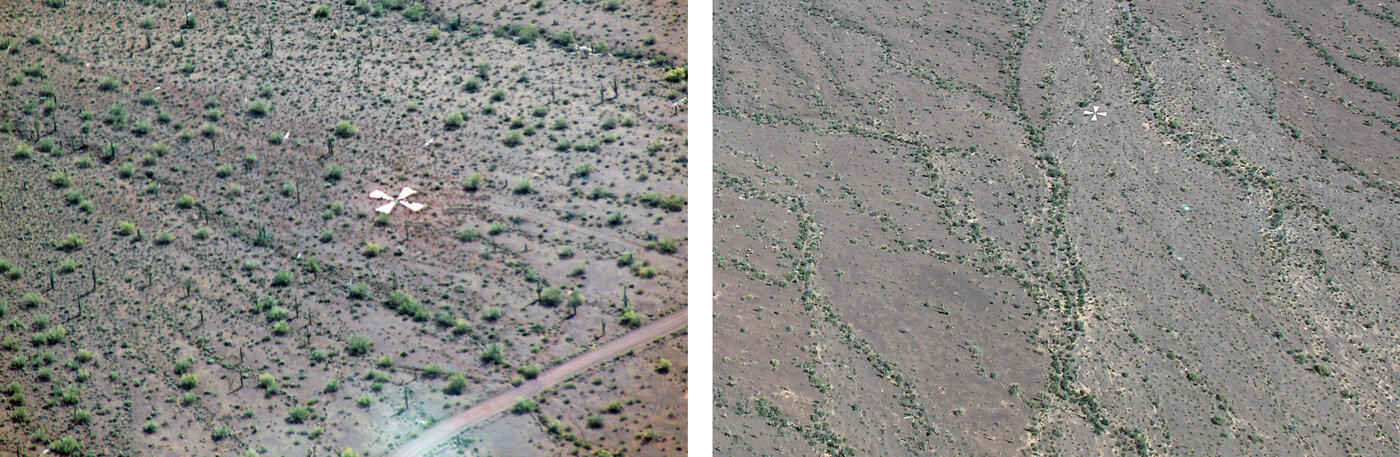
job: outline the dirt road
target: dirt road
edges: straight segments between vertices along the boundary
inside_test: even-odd
[[[456,415],[441,421],[411,441],[402,445],[391,453],[389,457],[413,457],[424,456],[468,427],[478,424],[509,409],[520,397],[531,397],[550,387],[562,382],[591,367],[686,327],[686,309],[681,309],[548,370],[535,379],[483,401]]]

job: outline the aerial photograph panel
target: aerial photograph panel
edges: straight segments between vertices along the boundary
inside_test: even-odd
[[[715,12],[713,453],[731,456],[971,456],[1400,455],[1400,404],[1395,403],[1400,311],[1400,106],[1400,4],[1388,2],[1273,0],[1201,1],[718,1]]]
[[[0,350],[0,449],[22,456],[518,456],[685,455],[687,444],[687,118],[686,3],[636,0],[537,0],[505,3],[450,0],[40,0],[0,3]]]

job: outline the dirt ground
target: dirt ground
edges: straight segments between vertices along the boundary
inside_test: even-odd
[[[317,2],[71,0],[0,5],[0,196],[0,317],[5,391],[0,446],[34,456],[46,449],[61,455],[299,455],[382,455],[430,424],[656,316],[684,308],[685,278],[685,96],[684,3],[533,2],[517,15],[463,2]],[[517,430],[552,455],[583,455],[583,448],[647,450],[653,455],[681,455],[685,436],[684,335],[592,372],[639,406],[626,408],[627,421],[608,421],[613,434],[586,433],[573,442],[556,441],[545,429]],[[418,213],[401,206],[379,217],[373,189],[395,194],[405,185],[420,191],[406,200],[427,205]],[[443,453],[507,449],[488,430],[469,430]],[[593,399],[592,392],[559,391],[547,403]],[[668,373],[640,370],[661,356],[679,363]],[[502,421],[545,419],[542,413],[513,416]]]
[[[1400,202],[1400,104],[1400,26],[1390,2],[1020,2],[716,2],[715,439],[715,455],[1388,455],[1400,453],[1395,387],[1397,266]]]

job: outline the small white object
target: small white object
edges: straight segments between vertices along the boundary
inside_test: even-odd
[[[1091,110],[1087,110],[1082,114],[1091,116],[1091,121],[1097,121],[1097,117],[1104,116],[1106,117],[1108,113],[1105,111],[1100,111],[1100,106],[1093,106]]]
[[[430,139],[426,141],[423,145],[423,147],[427,147],[435,141],[435,138],[430,138]]]
[[[385,214],[390,214],[396,205],[401,205],[412,211],[416,212],[422,209],[425,205],[421,203],[413,203],[405,201],[407,198],[417,193],[417,191],[407,187],[404,187],[396,198],[379,190],[373,190],[369,197],[377,199],[386,200],[390,202],[376,208],[374,211]]]
[[[1183,212],[1191,211],[1192,209],[1191,207],[1185,204],[1181,204],[1180,207]]]
[[[282,139],[282,141],[287,141],[285,140],[289,139],[290,133],[288,130],[284,135]]]

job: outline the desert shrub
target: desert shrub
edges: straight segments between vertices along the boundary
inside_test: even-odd
[[[183,374],[191,372],[194,364],[194,359],[190,358],[183,359],[177,360],[175,365],[173,369],[173,374]]]
[[[538,301],[542,306],[553,307],[563,302],[564,298],[564,294],[563,291],[555,287],[550,287],[543,290],[539,296]]]
[[[526,379],[535,379],[541,373],[541,368],[537,365],[533,364],[518,368],[518,372]]]
[[[347,120],[341,120],[334,126],[333,130],[335,135],[341,138],[348,138],[357,136],[359,132],[357,127]]]
[[[415,318],[426,313],[426,311],[420,302],[411,295],[400,291],[395,291],[390,294],[388,302],[389,306],[397,311],[401,315],[408,317]]]
[[[667,359],[663,358],[656,363],[655,367],[655,371],[662,374],[669,373],[672,366],[672,362]]]
[[[249,114],[255,117],[264,117],[270,113],[270,107],[265,101],[257,100],[250,103],[248,110]]]
[[[347,344],[346,349],[347,354],[353,356],[362,356],[367,354],[373,350],[375,344],[368,338],[361,335],[355,335],[350,338]]]
[[[157,432],[159,425],[154,421],[148,421],[143,427],[142,429],[145,434],[153,434]]]
[[[495,36],[503,38],[509,37],[514,39],[518,44],[532,44],[540,37],[541,33],[539,28],[533,24],[509,23],[497,27],[494,31]]]
[[[30,422],[30,416],[28,411],[26,407],[21,406],[19,407],[15,407],[10,416],[12,422],[20,424],[24,424]]]
[[[518,146],[523,143],[523,134],[519,131],[511,131],[502,141],[503,144],[509,147],[514,147]]]
[[[631,251],[626,251],[617,259],[616,264],[619,267],[624,267],[631,266],[635,261],[635,254]]]
[[[176,207],[183,209],[188,209],[193,207],[196,202],[193,196],[187,194],[183,194],[177,198],[176,203]]]
[[[153,125],[150,121],[146,120],[137,120],[133,125],[131,129],[132,133],[138,136],[143,136],[149,133],[153,129]]]
[[[515,194],[522,195],[528,195],[536,192],[533,182],[531,179],[526,178],[518,181],[513,191]]]
[[[603,417],[599,415],[593,415],[588,418],[586,423],[589,428],[595,429],[599,429],[603,427],[605,421]]]
[[[116,103],[111,106],[104,120],[104,122],[112,126],[113,128],[120,129],[126,126],[129,114],[126,106],[121,103]]]
[[[182,389],[187,390],[191,390],[199,386],[198,374],[192,373],[184,373],[180,378],[177,385]]]
[[[511,408],[511,412],[515,414],[525,414],[537,412],[539,409],[538,403],[534,400],[530,398],[520,397]]]
[[[21,144],[17,146],[15,153],[12,156],[13,159],[20,160],[28,159],[32,157],[35,151],[29,146],[25,144]]]
[[[479,240],[481,236],[479,232],[474,229],[470,228],[463,228],[456,233],[456,237],[459,241],[468,242],[473,242]]]
[[[360,300],[366,299],[370,293],[370,289],[368,285],[362,282],[352,285],[349,289],[349,296],[351,299]]]
[[[481,88],[484,82],[481,77],[472,77],[465,82],[463,88],[466,92],[470,93],[474,93],[478,92]]]
[[[362,408],[368,408],[372,403],[372,398],[367,395],[362,395],[356,400],[356,404]],[[346,450],[349,451],[349,449]]]
[[[376,257],[381,253],[382,249],[378,244],[371,242],[366,242],[364,246],[361,251],[362,255],[369,257]]]
[[[300,424],[314,417],[314,412],[310,407],[302,405],[302,406],[293,407],[289,412],[286,421],[293,424]]]
[[[643,322],[643,317],[634,310],[630,308],[626,308],[618,323],[629,328],[636,328],[641,326]]]
[[[499,343],[491,343],[485,348],[480,356],[481,361],[488,364],[495,364],[502,363],[504,359],[503,348]]]
[[[652,250],[665,254],[672,254],[677,252],[679,248],[679,240],[663,237],[658,240],[647,243],[646,248]]]
[[[665,81],[672,82],[679,82],[687,79],[687,71],[686,67],[676,67],[667,72],[663,78]]]
[[[34,308],[44,303],[44,300],[40,294],[36,292],[28,292],[21,296],[20,303],[22,308],[27,309]]]
[[[267,389],[275,386],[277,381],[276,377],[268,373],[262,373],[258,378],[258,387],[263,389]]]
[[[285,287],[291,285],[294,279],[290,271],[284,269],[276,272],[270,283],[271,286],[276,287]]]
[[[70,234],[59,240],[55,244],[58,249],[62,251],[74,251],[81,250],[84,244],[83,238],[77,234]]]
[[[446,116],[444,120],[444,125],[447,130],[455,130],[461,128],[465,122],[465,116],[460,112],[455,112]]]
[[[99,80],[98,89],[104,91],[109,92],[117,90],[120,86],[120,81],[115,78],[111,77],[104,77]]]
[[[682,195],[674,195],[664,196],[654,193],[643,194],[638,200],[644,205],[650,207],[658,207],[670,212],[677,212],[683,210],[686,204],[686,197]]]
[[[413,4],[403,10],[402,14],[405,19],[410,22],[420,22],[426,19],[427,17],[426,7],[422,4]]]
[[[74,438],[70,436],[66,436],[48,444],[48,449],[56,454],[64,456],[77,456],[84,454],[84,447]]]
[[[341,165],[332,164],[328,166],[324,177],[328,181],[335,182],[341,180],[345,174],[345,170]]]
[[[462,374],[453,374],[449,377],[447,386],[444,387],[443,392],[449,395],[458,395],[463,394],[467,386],[467,380]]]
[[[551,45],[562,48],[570,48],[576,41],[576,35],[571,31],[562,31],[549,36],[548,39]]]
[[[474,173],[467,178],[464,182],[464,190],[471,192],[475,192],[481,189],[485,185],[484,177],[479,173]]]
[[[319,5],[313,9],[313,17],[320,19],[328,18],[330,14],[331,10],[329,6],[325,5]]]
[[[72,184],[72,181],[69,175],[63,171],[56,171],[50,175],[49,181],[54,187],[61,188],[65,188]]]

